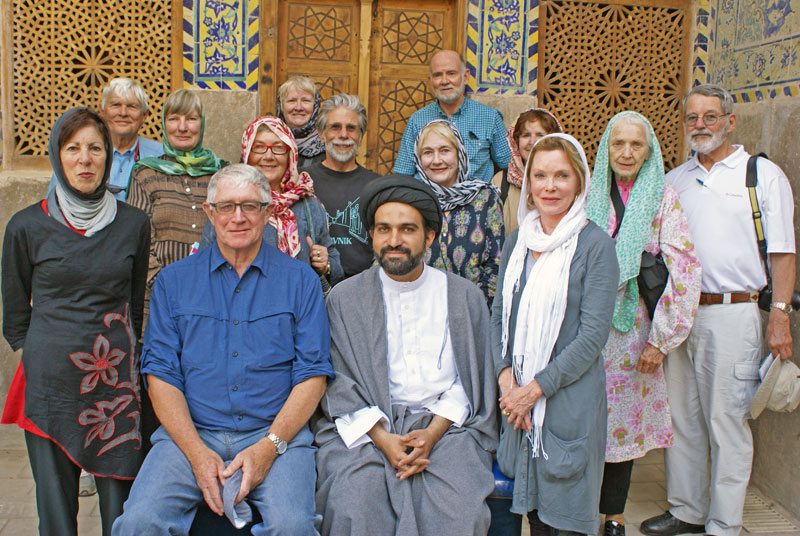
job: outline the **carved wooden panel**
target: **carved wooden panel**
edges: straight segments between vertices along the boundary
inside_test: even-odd
[[[307,75],[316,82],[323,99],[340,92],[357,93],[358,59],[358,36],[360,5],[357,0],[318,0],[306,1],[282,0],[278,6],[278,37],[277,41],[278,75],[273,92],[292,75]],[[265,108],[263,113],[273,113],[272,108]],[[271,97],[267,102],[274,102]]]
[[[610,118],[620,111],[633,110],[642,113],[652,124],[661,145],[666,169],[670,169],[683,162],[683,138],[680,117],[680,101],[688,72],[688,55],[689,21],[688,2],[672,1],[637,3],[632,5],[560,0],[544,0],[544,33],[539,42],[544,51],[541,55],[539,93],[542,105],[556,114],[567,132],[573,135],[583,144],[589,158],[593,162],[599,140]]]
[[[288,58],[345,61],[349,60],[352,52],[351,47],[351,42],[354,20],[354,6],[346,6],[324,5],[301,3],[289,3],[288,9],[289,25],[287,54]]]
[[[12,0],[12,50],[14,67],[11,91],[14,108],[14,156],[46,156],[50,129],[59,115],[70,108],[81,105],[95,108],[99,106],[102,88],[114,77],[126,76],[138,80],[149,94],[151,113],[140,132],[144,136],[160,139],[160,105],[170,90],[171,74],[171,2],[160,0],[127,0],[123,3],[94,0]]]
[[[446,22],[444,13],[440,11],[416,11],[384,9],[382,25],[384,29],[381,62],[386,63],[428,65],[431,56],[443,46]]]
[[[415,111],[431,102],[433,98],[428,89],[429,62],[432,55],[442,48],[456,48],[456,26],[461,22],[456,20],[456,0],[429,2],[422,0],[396,0],[377,3],[377,9],[373,10],[372,43],[372,58],[370,70],[370,87],[379,89],[370,93],[368,112],[368,143],[369,151],[366,166],[383,175],[390,172],[408,119]]]
[[[418,109],[430,103],[433,98],[428,89],[427,80],[416,81],[402,80],[383,80],[380,87],[379,109],[377,111],[378,120],[377,131],[376,172],[383,174],[391,172],[399,145],[407,122],[411,115]]]

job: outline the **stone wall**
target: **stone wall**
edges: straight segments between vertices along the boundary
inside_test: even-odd
[[[4,236],[6,226],[11,216],[18,211],[43,198],[49,182],[50,174],[39,172],[0,172],[0,236]],[[0,343],[0,406],[4,406],[9,385],[18,365],[21,353],[15,354],[3,339]],[[0,324],[2,321],[2,308],[0,308]]]
[[[797,125],[800,120],[800,100],[786,97],[752,103],[736,104],[734,110],[738,120],[733,137],[735,143],[743,144],[749,153],[764,152],[785,171],[791,183],[795,201],[795,236],[800,238],[800,213],[798,209],[798,194],[800,190],[800,149],[795,138]],[[800,465],[797,458],[800,445],[800,410],[790,414],[780,414],[766,411],[755,421],[750,421],[755,439],[755,457],[751,481],[771,498],[790,512],[800,512]],[[792,321],[792,334],[795,342],[793,362],[800,363],[800,316],[794,314]]]

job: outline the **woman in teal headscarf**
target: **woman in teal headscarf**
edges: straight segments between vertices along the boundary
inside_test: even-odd
[[[700,267],[689,234],[688,225],[675,190],[666,184],[661,150],[652,127],[645,117],[635,112],[627,111],[613,116],[600,141],[587,202],[587,216],[616,239],[616,250],[620,271],[619,286],[610,335],[603,351],[608,405],[606,460],[599,512],[606,515],[605,532],[607,536],[625,535],[623,512],[629,488],[633,460],[642,457],[651,449],[669,447],[672,443],[672,430],[662,363],[664,357],[688,336],[698,305],[701,278]],[[637,282],[643,251],[662,255],[669,272],[667,285],[651,317],[640,295]],[[618,217],[613,197],[625,207]]]
[[[164,156],[142,158],[133,169],[129,188],[128,203],[143,210],[149,216],[151,224],[151,245],[145,307],[147,314],[150,294],[156,276],[162,268],[189,255],[193,245],[200,241],[206,218],[201,206],[206,199],[207,186],[211,176],[225,164],[210,150],[202,147],[204,128],[204,116],[202,104],[196,92],[188,89],[181,89],[174,92],[166,99],[162,115],[162,133]]]

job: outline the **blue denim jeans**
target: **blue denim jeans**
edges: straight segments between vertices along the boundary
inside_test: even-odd
[[[204,500],[188,460],[163,427],[159,427],[151,438],[153,446],[140,469],[124,507],[124,511],[114,524],[112,534],[116,536],[137,535],[188,534],[198,506]],[[276,459],[264,481],[249,494],[246,500],[260,512],[264,522],[252,527],[252,535],[318,535],[315,527],[314,497],[316,476],[312,434],[306,425],[289,444],[287,451]],[[231,460],[241,451],[263,438],[267,432],[267,428],[246,433],[224,432],[197,429],[201,439],[224,460]]]

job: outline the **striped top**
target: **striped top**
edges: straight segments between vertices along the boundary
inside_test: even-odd
[[[133,171],[128,198],[129,204],[144,211],[150,219],[151,239],[148,275],[145,298],[145,313],[149,313],[149,299],[156,276],[162,268],[189,255],[193,242],[199,242],[207,218],[202,209],[211,175],[192,177],[185,175],[166,175],[150,168],[140,167]],[[162,159],[175,160],[171,157],[161,156]]]

